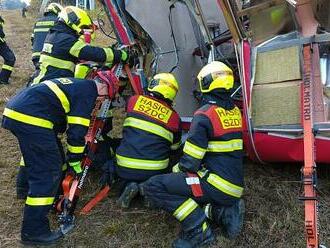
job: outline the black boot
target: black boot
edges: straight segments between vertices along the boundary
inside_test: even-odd
[[[245,207],[243,199],[238,200],[233,206],[224,208],[223,211],[221,218],[221,223],[223,226],[225,230],[225,234],[229,239],[233,239],[237,237],[239,234],[243,226],[243,222],[245,210]]]
[[[214,240],[215,239],[211,229],[205,221],[202,226],[195,228],[187,232],[183,232],[181,235],[181,238],[175,240],[172,244],[172,248],[196,248],[204,246],[210,245]]]
[[[128,208],[132,200],[136,197],[139,192],[139,188],[137,183],[135,182],[131,182],[126,186],[121,195],[117,201],[117,204],[123,208]]]
[[[55,243],[63,237],[63,234],[61,230],[59,229],[55,230],[57,231],[50,232],[50,233],[37,236],[32,236],[28,234],[24,233],[21,234],[21,243],[25,245],[50,245]]]

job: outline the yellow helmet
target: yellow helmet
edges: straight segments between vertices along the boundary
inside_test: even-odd
[[[158,93],[164,97],[166,99],[173,101],[175,98],[179,89],[179,85],[178,82],[173,74],[169,73],[158,73],[160,74],[156,74],[150,82],[148,86],[148,91],[150,92],[154,92]]]
[[[59,16],[59,20],[63,22],[71,28],[76,31],[77,34],[82,35],[84,32],[84,30],[89,30],[92,34],[95,30],[95,28],[93,23],[90,17],[87,13],[87,12],[77,7],[71,6],[67,6],[60,12]]]
[[[197,76],[200,86],[200,88],[202,93],[206,93],[216,89],[222,89],[229,90],[233,88],[234,82],[233,72],[232,71],[228,66],[221,62],[217,61],[213,61],[203,67]]]
[[[60,4],[56,3],[52,3],[48,5],[45,10],[44,13],[48,13],[51,12],[57,15],[63,10],[63,8]]]

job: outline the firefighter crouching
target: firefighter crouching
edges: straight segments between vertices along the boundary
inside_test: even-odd
[[[15,56],[11,49],[8,46],[5,40],[5,35],[3,29],[4,21],[0,15],[0,56],[2,56],[4,60],[0,74],[0,84],[9,84],[9,79],[13,70],[14,65],[16,60]]]
[[[110,47],[104,48],[93,46],[84,42],[79,38],[86,32],[90,34],[92,38],[95,37],[95,30],[96,28],[88,14],[84,10],[71,6],[66,7],[60,12],[58,21],[53,28],[52,27],[46,37],[40,57],[40,71],[37,76],[33,79],[33,84],[43,81],[59,77],[73,77],[74,75],[75,66],[80,60],[97,62],[102,63],[111,63],[116,64],[120,62],[128,62],[129,58],[128,52],[121,50],[117,50]]]
[[[57,20],[58,16],[58,15],[61,11],[63,9],[62,6],[56,3],[50,3],[46,8],[42,17],[37,20],[34,26],[32,36],[31,34],[32,52],[32,61],[34,65],[36,70],[39,70],[39,64],[40,54],[42,50],[44,42],[50,28],[52,28]]]
[[[89,126],[91,113],[98,95],[108,95],[113,98],[118,86],[112,84],[105,73],[105,77],[98,77],[94,80],[89,80],[70,78],[62,78],[50,80],[37,85],[26,88],[11,99],[6,106],[3,115],[2,127],[11,131],[17,138],[25,163],[29,188],[28,196],[25,203],[21,235],[22,242],[26,244],[47,245],[55,242],[63,236],[61,229],[50,231],[47,215],[53,203],[60,182],[62,162],[61,152],[56,139],[57,133],[66,130],[68,148],[67,155],[69,166],[77,173],[82,173],[81,160],[83,155],[85,142],[84,138]]]
[[[240,110],[234,104],[229,93],[233,86],[233,74],[231,69],[221,62],[214,61],[202,68],[198,76],[201,91],[203,95],[203,106],[195,112],[184,148],[184,154],[179,163],[173,169],[174,173],[154,176],[140,186],[140,192],[150,202],[152,206],[161,208],[171,213],[182,225],[183,235],[173,242],[173,247],[199,247],[210,243],[215,240],[207,220],[208,217],[217,223],[223,225],[228,238],[235,238],[242,228],[244,205],[241,199],[243,191],[243,175],[242,152],[243,148],[242,135],[242,120]],[[201,207],[206,204],[205,210]]]
[[[171,73],[161,73],[154,76],[150,82],[148,88],[148,95],[133,96],[129,100],[127,106],[127,116],[123,125],[123,138],[116,152],[116,157],[117,163],[116,172],[120,179],[120,183],[123,189],[123,192],[118,200],[118,204],[125,208],[129,207],[130,202],[138,193],[138,184],[146,180],[152,176],[166,172],[169,166],[170,155],[179,148],[181,139],[181,126],[180,117],[172,107],[173,102],[176,96],[179,86],[177,81]]]

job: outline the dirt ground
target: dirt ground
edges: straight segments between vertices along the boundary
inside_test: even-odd
[[[246,214],[243,232],[236,240],[230,241],[222,237],[220,228],[216,229],[217,241],[212,247],[230,248],[235,247],[269,247],[274,248],[299,247],[305,247],[304,230],[303,204],[298,199],[300,191],[300,164],[289,164],[261,165],[245,160],[245,175],[246,189],[244,195],[246,203]],[[112,194],[101,203],[87,216],[77,216],[77,225],[74,231],[55,247],[165,247],[170,247],[171,242],[179,232],[180,226],[170,215],[162,212],[144,209],[138,201],[130,210],[122,210],[115,205],[116,195]],[[20,153],[15,138],[4,129],[0,129],[0,247],[22,247],[19,242],[20,236],[20,227],[24,202],[15,198],[15,180]],[[5,30],[9,46],[15,51],[17,61],[10,86],[0,86],[0,111],[2,111],[10,96],[23,87],[32,71],[30,44],[30,35],[34,20],[29,14],[26,19],[22,19],[19,11],[2,11],[1,14],[6,21]],[[330,167],[324,165],[319,167],[319,176],[320,206],[319,212],[320,222],[320,232],[322,243],[330,245]],[[96,179],[89,177],[88,188],[83,194],[78,208],[90,198],[97,189]],[[51,218],[55,221],[55,216],[50,214]]]

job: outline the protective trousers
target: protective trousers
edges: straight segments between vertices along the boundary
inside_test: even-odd
[[[189,231],[196,228],[201,227],[206,220],[206,216],[203,209],[200,206],[207,203],[214,203],[220,205],[233,205],[233,200],[222,192],[212,188],[212,186],[202,179],[199,180],[203,195],[199,197],[194,197],[189,181],[187,173],[172,173],[170,174],[158,175],[151,178],[147,181],[141,184],[142,192],[145,196],[146,200],[150,202],[152,206],[160,208],[172,213],[175,218],[181,222],[183,231]]]
[[[57,191],[59,186],[61,175],[62,159],[60,150],[58,146],[55,132],[49,129],[41,128],[23,124],[18,124],[9,128],[18,139],[20,148],[25,162],[25,167],[27,171],[27,177],[29,188],[28,196],[25,203],[22,227],[22,233],[33,236],[37,236],[50,233],[49,221],[47,215],[52,206]]]
[[[28,170],[25,166],[25,164],[23,156],[22,155],[19,165],[19,170],[17,176],[16,182],[17,196],[20,199],[25,199],[29,189],[28,178],[27,173],[28,175]],[[67,164],[65,163],[66,159],[65,160],[65,155],[61,141],[57,136],[56,139],[61,154],[62,162],[62,171],[61,182],[64,177],[65,177],[65,173],[67,169]],[[62,192],[60,187],[57,195],[60,195]]]
[[[8,83],[9,79],[13,69],[16,59],[14,54],[11,49],[10,49],[6,43],[1,43],[0,46],[0,54],[3,58],[4,59],[4,63],[2,67],[2,69],[0,73],[0,82],[4,83]]]

